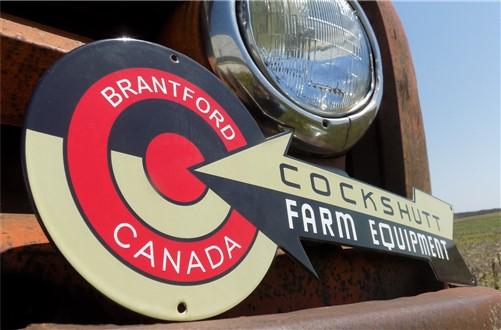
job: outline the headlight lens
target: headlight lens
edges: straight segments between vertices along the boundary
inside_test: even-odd
[[[259,68],[275,87],[303,109],[327,117],[340,117],[356,111],[370,97],[371,85],[373,81],[373,63],[369,41],[362,25],[355,11],[347,1],[313,1],[309,0],[287,1],[270,0],[242,2],[241,11],[241,27],[251,54]]]
[[[208,61],[214,71],[243,101],[269,134],[290,128],[294,130],[293,147],[313,154],[332,155],[344,153],[361,138],[376,116],[383,95],[383,76],[380,51],[374,31],[360,4],[355,0],[263,0],[243,0],[239,1],[205,1],[201,17],[202,30],[206,37],[205,49]]]

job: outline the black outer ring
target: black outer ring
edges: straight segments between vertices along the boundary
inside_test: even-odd
[[[188,57],[176,51],[163,46],[145,41],[130,39],[108,39],[87,44],[71,51],[49,68],[44,74],[31,98],[29,106],[26,112],[22,138],[21,156],[24,178],[30,200],[38,220],[43,230],[50,242],[57,246],[50,236],[38,211],[28,179],[26,160],[26,133],[28,129],[64,138],[64,150],[65,176],[69,182],[69,176],[66,158],[67,135],[72,115],[80,98],[96,81],[116,71],[135,67],[157,69],[175,74],[189,81],[202,89],[222,106],[233,120],[247,140],[247,147],[260,143],[264,140],[263,134],[250,114],[240,101],[215,75],[199,64]],[[246,256],[245,254],[239,262],[225,272],[208,280],[196,282],[173,282],[158,278],[139,270],[125,262],[118,256],[101,240],[87,220],[74,193],[71,182],[68,183],[75,203],[82,217],[91,231],[105,248],[132,270],[157,281],[179,285],[195,285],[213,281],[232,271]],[[172,54],[178,58],[175,63],[171,58]],[[257,236],[256,232],[252,246]]]

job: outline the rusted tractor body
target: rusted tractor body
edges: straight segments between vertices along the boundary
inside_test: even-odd
[[[115,324],[124,325],[153,324],[159,321],[130,312],[104,297],[78,275],[49,241],[35,218],[22,175],[21,152],[21,134],[24,115],[37,82],[45,71],[65,53],[92,40],[127,36],[159,43],[185,54],[210,69],[205,53],[200,18],[201,4],[196,2],[106,3],[2,3],[1,31],[1,153],[1,197],[2,327],[23,327],[34,323],[75,324]],[[359,328],[404,327],[411,324],[416,328],[437,327],[459,328],[500,327],[501,297],[496,291],[480,288],[449,288],[449,284],[437,281],[430,267],[423,261],[349,248],[311,244],[306,247],[321,280],[317,280],[287,255],[279,253],[265,278],[254,292],[236,307],[213,320],[194,324],[172,324],[174,328],[239,326],[246,327],[355,327]],[[413,187],[429,193],[431,189],[424,132],[412,59],[403,28],[391,2],[361,2],[377,36],[381,52],[384,80],[384,91],[379,113],[364,137],[345,156],[320,159],[304,153],[295,155],[312,162],[345,170],[350,176],[411,199]],[[231,317],[252,316],[235,322]]]

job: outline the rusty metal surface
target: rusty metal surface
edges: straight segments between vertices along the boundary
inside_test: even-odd
[[[44,27],[2,14],[0,19],[1,67],[1,89],[0,93],[1,101],[1,124],[21,126],[23,122],[24,114],[33,91],[43,73],[58,59],[67,52],[83,44],[84,43],[62,32],[56,32]]]
[[[321,277],[319,282],[285,254],[277,257],[265,279],[251,296],[220,317],[228,317],[287,312],[308,308],[359,302],[374,299],[391,299],[440,289],[444,285],[436,282],[429,267],[417,260],[389,256],[357,250],[310,245],[308,252]],[[2,215],[2,254],[2,301],[10,302],[2,305],[2,325],[19,326],[39,322],[143,324],[157,322],[128,311],[108,300],[87,284],[71,267],[51,244],[32,244],[48,242],[35,218],[31,216]],[[385,70],[385,93],[380,114],[374,126],[361,144],[354,149],[348,160],[358,178],[368,177],[366,181],[379,180],[378,185],[397,193],[409,196],[411,187],[415,186],[424,191],[430,191],[425,142],[414,73],[406,38],[391,3],[362,3],[379,37]],[[2,123],[21,125],[25,108],[33,89],[44,70],[67,51],[79,46],[81,42],[7,19],[1,18],[2,88],[1,93]],[[322,308],[294,313],[209,322],[215,328],[247,324],[250,319],[248,327],[342,327],[354,321],[358,313],[342,309]],[[200,56],[199,61],[206,61],[201,45],[196,38],[199,28],[198,23],[192,26],[192,18],[198,15],[195,7],[187,3],[168,27],[167,45],[179,49],[175,44],[184,44],[193,57]],[[374,318],[360,318],[369,323],[353,323],[354,327],[377,326],[377,306],[373,306],[366,311]],[[178,35],[180,22],[185,22],[191,37]],[[327,323],[313,323],[315,318],[309,316],[310,312]],[[392,316],[395,321],[411,316],[402,314]],[[415,310],[416,316],[431,312],[423,307],[423,311]],[[344,158],[336,166],[344,167]],[[185,326],[199,326],[199,323],[191,323]],[[56,325],[38,325],[42,327],[56,327]],[[479,305],[484,306],[482,301],[475,301]],[[4,222],[5,217],[12,220]]]
[[[191,58],[207,68],[210,69],[209,63],[204,49],[203,38],[201,32],[201,22],[200,18],[202,1],[186,1],[174,9],[171,15],[165,24],[158,42],[189,56]]]
[[[287,255],[281,254],[277,256],[268,273],[255,291],[238,306],[218,317],[222,318],[288,312],[308,308],[336,305],[378,299],[391,299],[403,296],[410,296],[443,288],[443,284],[436,281],[430,268],[424,263],[417,260],[368,252],[354,249],[316,245],[308,245],[307,251],[320,277],[320,281],[315,278]],[[130,312],[110,301],[95,290],[81,278],[51,244],[31,244],[35,242],[42,242],[46,239],[33,216],[19,216],[3,215],[2,220],[2,235],[2,241],[10,242],[11,247],[1,254],[2,270],[2,287],[9,289],[1,291],[2,300],[10,303],[2,305],[3,325],[10,326],[23,326],[35,322],[55,322],[91,324],[100,323],[135,324],[153,323],[157,321]],[[31,238],[20,241],[12,241],[13,233],[20,234],[27,228]],[[92,306],[85,309],[81,306]]]
[[[151,41],[156,41],[159,33],[166,21],[170,19],[170,13],[182,2],[176,1],[129,1],[125,2],[109,1],[95,1],[91,3],[80,1],[33,1],[29,2],[15,1],[2,1],[1,11],[17,17],[21,17],[40,24],[56,29],[94,40],[124,37],[128,37]]]
[[[344,249],[326,246],[308,246],[307,252],[319,276],[319,281],[292,259],[285,255],[276,259],[268,273],[256,290],[246,299],[233,309],[223,314],[222,317],[233,317],[243,315],[257,315],[262,314],[288,312],[300,309],[352,303],[377,299],[390,299],[403,296],[409,296],[443,288],[443,284],[436,281],[429,267],[424,263],[416,260],[362,251],[354,249]]]
[[[4,253],[10,249],[36,244],[41,244],[48,243],[48,240],[37,221],[34,215],[30,214],[8,214],[2,213],[0,216],[0,227],[1,231],[0,242],[0,253]]]
[[[293,329],[462,329],[499,329],[501,325],[501,292],[491,289],[480,287],[474,288],[455,288],[416,296],[385,301],[375,301],[346,305],[303,310],[295,312],[269,315],[186,323],[127,326],[126,329]],[[117,325],[103,325],[88,327],[72,325],[46,324],[33,324],[27,329],[80,329],[84,328],[101,329],[116,329]]]
[[[415,74],[410,51],[405,33],[393,5],[389,2],[377,2],[367,1],[361,3],[377,35],[382,55],[384,75],[384,93],[380,111],[375,121],[363,139],[348,153],[346,168],[354,177],[401,195],[411,197],[413,186],[425,192],[431,192],[431,188],[424,129],[420,107]],[[200,2],[187,2],[178,7],[167,23],[160,42],[184,53],[209,68],[203,46],[199,20]],[[276,129],[265,126],[268,120],[259,116],[260,111],[250,111],[267,135],[276,134]],[[345,169],[344,159],[325,159],[329,166]],[[307,158],[303,155],[296,155],[302,159]]]
[[[2,266],[0,279],[1,283],[1,329],[21,328],[31,323],[47,322],[91,324],[109,323],[124,324],[152,323],[152,320],[133,313],[110,301],[91,286],[78,274],[50,243],[13,248],[0,255]]]
[[[349,170],[355,177],[401,195],[411,197],[413,187],[429,193],[431,188],[423,122],[420,107],[415,74],[411,55],[406,36],[398,16],[391,2],[385,2],[366,1],[361,3],[378,38],[383,63],[384,83],[384,93],[379,113],[371,129],[365,138],[356,145],[350,153],[348,157]]]

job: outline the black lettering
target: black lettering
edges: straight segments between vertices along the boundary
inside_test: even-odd
[[[414,207],[411,207],[412,212],[413,216],[415,222],[419,224],[422,224],[422,221],[421,216],[419,212],[419,209],[417,213],[418,213],[419,217],[419,222],[418,219],[416,217],[414,209]],[[430,226],[429,223],[428,221],[428,226]]]
[[[328,180],[323,176],[319,174],[313,173],[311,173],[310,176],[311,185],[313,190],[317,193],[321,195],[328,196],[332,195],[331,194],[330,186]],[[315,178],[317,178],[324,182],[325,184],[325,191],[318,189],[315,183]]]
[[[367,209],[367,200],[369,200],[371,201],[375,211],[377,211],[376,205],[374,201],[371,196],[374,194],[371,192],[365,193],[363,189],[361,189],[361,191],[365,208]]]
[[[429,227],[430,227],[430,224],[429,219],[430,213],[423,211],[421,212],[425,215],[426,219],[427,222]]]
[[[386,214],[390,215],[394,215],[394,211],[390,203],[391,202],[390,198],[383,196],[381,198],[381,203],[383,206],[383,212]],[[386,210],[389,209],[389,211]],[[386,202],[388,203],[385,203]]]
[[[279,166],[280,170],[280,174],[282,182],[286,185],[295,188],[300,189],[301,187],[299,184],[289,181],[285,178],[285,169],[288,169],[297,172],[298,170],[298,168],[294,166],[283,163],[282,162]]]
[[[409,212],[408,206],[406,203],[405,208],[405,212],[401,207],[401,206],[399,202],[397,202],[399,209],[401,218],[404,219],[403,215],[404,213],[407,214],[409,221],[411,221],[410,215]]]
[[[348,198],[345,194],[344,189],[345,188],[353,189],[353,186],[349,184],[342,182],[340,184],[341,195],[344,201],[345,201],[352,204],[356,205],[356,201]]]
[[[439,222],[440,218],[437,216],[433,215],[433,217],[436,221],[437,226],[439,231],[440,231],[440,227]]]

